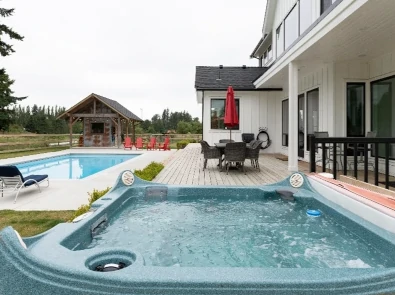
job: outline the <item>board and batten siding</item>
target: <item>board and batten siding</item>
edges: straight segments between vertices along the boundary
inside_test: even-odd
[[[236,141],[242,141],[241,134],[244,133],[254,133],[256,138],[260,127],[267,127],[269,135],[272,140],[277,135],[276,133],[278,129],[276,123],[279,115],[281,120],[281,110],[276,110],[276,96],[278,92],[250,91],[235,91],[235,99],[239,99],[240,107],[239,122],[240,130],[232,130],[232,139]],[[229,139],[229,130],[211,129],[211,99],[226,99],[226,91],[204,91],[204,100],[203,135],[203,139],[212,145],[222,139]],[[271,153],[275,151],[274,145],[273,143],[270,147],[264,150],[266,152]]]
[[[334,132],[334,102],[333,98],[334,94],[334,66],[331,62],[327,64],[317,64],[317,66],[310,66],[308,71],[301,69],[299,73],[298,84],[298,95],[303,94],[305,95],[305,114],[307,111],[307,92],[319,88],[319,131],[328,131],[331,136]],[[282,100],[289,98],[288,89],[288,85],[284,85],[284,90],[280,96],[281,98],[277,104],[277,108],[279,108],[280,119],[279,123],[280,129],[278,134],[281,135],[282,131],[281,104]],[[279,151],[284,154],[288,154],[288,147],[282,146],[281,137],[280,138],[278,144],[280,148]],[[305,159],[307,160],[309,156],[309,152],[305,150]],[[305,146],[307,146],[307,132],[305,132]],[[307,130],[307,115],[305,118],[305,130]]]

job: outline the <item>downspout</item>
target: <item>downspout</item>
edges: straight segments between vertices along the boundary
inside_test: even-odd
[[[204,132],[204,90],[202,90],[202,140],[204,140],[203,136]]]

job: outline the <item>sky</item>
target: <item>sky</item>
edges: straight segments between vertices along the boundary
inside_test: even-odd
[[[0,67],[5,67],[8,73],[15,82],[12,88],[17,96],[29,96],[20,104],[25,105],[57,105],[69,108],[93,92],[117,101],[143,119],[151,119],[154,114],[161,114],[166,107],[172,112],[185,110],[195,117],[201,118],[201,105],[197,104],[194,83],[196,66],[217,66],[221,64],[225,66],[258,66],[258,60],[248,58],[260,39],[266,4],[266,0],[201,0],[197,1],[179,0],[147,0],[143,1],[129,0],[69,0],[65,1],[43,0],[0,0],[0,7],[16,9],[12,17],[2,18],[0,22],[9,26],[24,37],[24,41],[13,41],[15,53],[6,57],[0,57]]]

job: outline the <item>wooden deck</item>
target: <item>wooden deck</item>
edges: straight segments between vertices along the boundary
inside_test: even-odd
[[[218,160],[208,160],[207,167],[203,172],[203,156],[201,152],[200,144],[190,144],[184,149],[178,150],[166,164],[165,167],[155,179],[155,182],[170,184],[193,185],[242,185],[246,186],[253,185],[258,185],[274,183],[282,180],[291,174],[286,167],[288,162],[277,159],[275,155],[261,154],[259,161],[261,172],[251,166],[250,161],[246,161],[245,165],[246,175],[240,170],[230,170],[227,176],[225,171],[221,172],[217,166]],[[301,172],[308,172],[303,167]]]

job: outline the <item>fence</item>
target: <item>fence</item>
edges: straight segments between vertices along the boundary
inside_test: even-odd
[[[395,144],[395,138],[376,138],[366,137],[362,138],[358,137],[335,137],[317,138],[314,136],[310,136],[310,172],[316,172],[316,160],[317,144],[320,144],[320,149],[322,149],[322,158],[318,161],[322,162],[322,171],[326,173],[326,168],[327,162],[332,161],[332,172],[336,180],[337,176],[337,172],[338,158],[343,160],[343,174],[347,176],[348,170],[348,163],[349,153],[352,153],[352,161],[353,165],[352,169],[353,175],[357,180],[358,176],[358,164],[363,164],[364,182],[368,182],[369,152],[374,160],[373,168],[374,174],[374,184],[378,187],[379,179],[379,158],[384,158],[385,187],[389,189],[389,177],[390,173],[389,169],[390,153],[391,144]],[[380,151],[384,151],[384,156],[379,156]],[[363,160],[357,158],[363,156]]]

